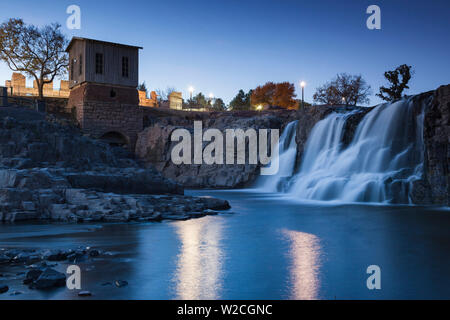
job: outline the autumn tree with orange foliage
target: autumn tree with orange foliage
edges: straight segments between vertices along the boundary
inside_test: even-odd
[[[294,98],[296,97],[294,84],[288,82],[276,83],[271,82],[267,82],[264,86],[259,86],[253,90],[251,97],[251,105],[254,106],[262,105],[267,106],[277,106],[288,109],[293,109],[297,108],[297,102]]]

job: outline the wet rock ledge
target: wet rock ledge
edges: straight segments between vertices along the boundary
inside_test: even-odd
[[[39,189],[34,192],[28,190],[0,189],[0,199],[4,200],[0,206],[0,221],[11,222],[37,219],[68,222],[117,222],[140,221],[183,220],[202,217],[208,215],[216,215],[230,208],[228,202],[220,199],[205,197],[194,197],[179,195],[154,195],[105,193],[87,189],[81,189],[43,190]]]

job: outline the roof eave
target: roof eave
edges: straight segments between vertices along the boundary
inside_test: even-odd
[[[69,52],[70,49],[74,42],[78,40],[81,41],[89,41],[101,43],[109,45],[114,45],[124,47],[126,47],[138,49],[143,49],[143,47],[116,43],[105,41],[93,39],[78,37],[73,37],[65,50],[65,52]]]

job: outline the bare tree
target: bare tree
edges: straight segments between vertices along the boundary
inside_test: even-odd
[[[6,62],[10,69],[16,72],[22,72],[35,79],[38,87],[39,99],[43,99],[43,90],[44,84],[51,83],[58,76],[64,75],[68,67],[68,58],[65,51],[68,41],[61,31],[61,25],[56,23],[39,28],[32,25],[26,25],[22,19],[10,19],[0,25],[0,59]]]
[[[361,75],[351,75],[344,73],[340,73],[333,80],[318,88],[317,89],[313,97],[315,102],[333,105],[340,104],[355,106],[358,104],[368,104],[370,101],[368,97],[371,93],[371,88],[362,77]]]
[[[322,103],[330,105],[334,105],[341,104],[342,102],[342,98],[339,91],[337,90],[336,86],[331,83],[326,83],[326,84],[316,89],[316,91],[313,97],[315,103]]]

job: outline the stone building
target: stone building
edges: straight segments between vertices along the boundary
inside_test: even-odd
[[[33,96],[35,97],[39,95],[37,84],[35,80],[33,82],[33,88],[26,87],[26,77],[20,73],[14,72],[11,77],[11,80],[6,80],[5,85],[8,89],[8,95],[13,96]],[[55,90],[53,86],[53,82],[44,85],[43,92],[44,97],[59,98],[67,98],[69,95],[69,83],[65,80],[61,80],[59,90]]]
[[[183,106],[182,105],[183,103],[182,94],[183,93],[174,91],[170,93],[169,98],[169,108],[172,109],[178,110],[182,110]]]
[[[168,99],[160,101],[158,106],[161,108],[178,110],[182,110],[183,108],[183,104],[182,93],[173,91],[168,95]]]
[[[69,54],[69,82],[70,92],[68,107],[72,109],[82,130],[96,138],[100,138],[119,145],[126,145],[133,148],[137,138],[137,133],[143,129],[143,117],[142,110],[139,106],[139,97],[137,89],[138,83],[138,56],[140,47],[83,38],[73,37],[66,50]]]
[[[147,92],[145,91],[140,90],[138,91],[139,95],[139,105],[143,107],[157,107],[159,106],[158,103],[157,95],[155,91],[151,91],[150,96],[150,98],[147,97]]]

